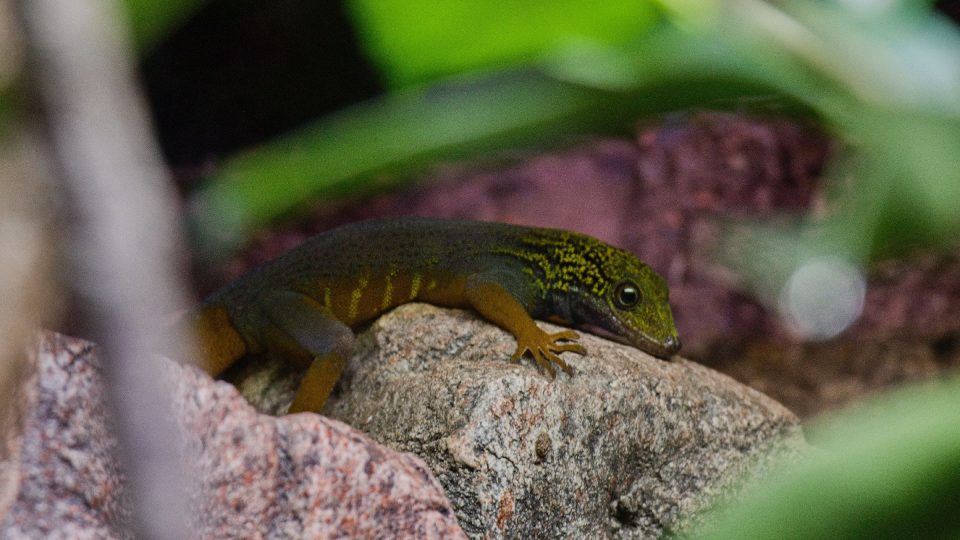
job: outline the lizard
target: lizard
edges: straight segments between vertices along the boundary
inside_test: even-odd
[[[269,353],[308,368],[288,412],[320,412],[342,371],[353,347],[355,329],[402,303],[421,301],[439,306],[470,309],[515,336],[518,345],[510,360],[516,362],[528,355],[553,378],[557,367],[572,375],[560,353],[586,354],[574,329],[547,334],[533,319],[542,319],[612,337],[658,357],[667,358],[681,349],[671,310],[666,281],[633,254],[580,233],[489,222],[403,217],[375,219],[345,225],[311,238],[295,248],[250,271],[205,298],[185,319],[198,336],[202,369],[216,377],[245,355]]]

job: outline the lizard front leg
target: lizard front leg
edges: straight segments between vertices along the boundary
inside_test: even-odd
[[[517,339],[517,348],[511,357],[511,361],[516,362],[528,352],[539,366],[547,371],[553,379],[556,373],[553,365],[556,364],[568,374],[572,374],[571,367],[558,355],[563,352],[586,353],[584,347],[575,341],[580,337],[574,330],[567,330],[550,334],[538,327],[525,308],[513,295],[497,282],[475,276],[467,281],[465,295],[470,306],[488,320],[510,332]]]

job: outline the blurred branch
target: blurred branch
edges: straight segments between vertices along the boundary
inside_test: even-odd
[[[135,530],[123,535],[143,538],[186,538],[186,476],[178,452],[183,445],[173,421],[170,393],[161,386],[157,359],[161,315],[184,303],[174,267],[175,230],[173,198],[133,84],[134,76],[113,5],[101,0],[22,0],[17,4],[23,24],[32,80],[38,89],[48,129],[50,150],[76,223],[64,243],[73,266],[64,274],[71,282],[94,338],[102,344],[109,399],[128,480],[126,492],[133,504]]]

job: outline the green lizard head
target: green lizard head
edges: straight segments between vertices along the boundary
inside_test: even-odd
[[[680,342],[669,303],[669,292],[665,280],[632,254],[603,243],[597,257],[593,257],[596,271],[590,273],[592,278],[570,289],[572,293],[568,299],[572,315],[577,322],[597,327],[616,338],[653,355],[666,358],[676,353],[680,348]]]

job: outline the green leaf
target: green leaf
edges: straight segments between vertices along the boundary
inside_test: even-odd
[[[463,72],[512,66],[529,62],[572,42],[592,42],[602,44],[622,44],[636,37],[659,19],[658,10],[652,2],[643,0],[608,0],[603,2],[574,0],[503,0],[495,2],[480,0],[437,1],[417,0],[351,0],[348,4],[368,50],[392,85],[399,88]]]
[[[820,450],[807,461],[784,471],[780,477],[747,493],[745,499],[731,508],[719,508],[712,517],[718,521],[702,539],[752,539],[781,538],[804,539],[841,538],[960,538],[960,431],[960,380],[953,381],[903,390],[846,413],[808,432],[809,438]]]

